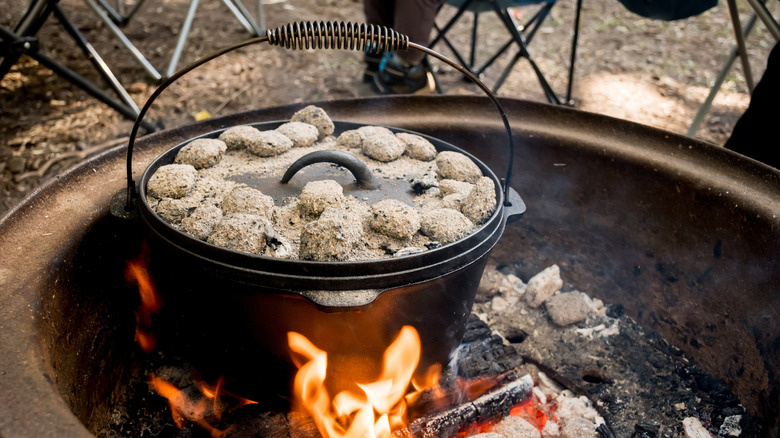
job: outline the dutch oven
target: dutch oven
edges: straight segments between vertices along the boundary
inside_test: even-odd
[[[468,156],[495,185],[497,206],[493,214],[471,234],[458,241],[412,255],[365,261],[316,261],[281,259],[230,250],[196,239],[172,227],[152,210],[145,194],[148,181],[160,166],[172,163],[179,150],[192,139],[170,148],[149,165],[136,187],[131,174],[133,144],[142,119],[154,100],[166,87],[191,70],[220,55],[252,43],[263,42],[295,48],[341,47],[381,52],[415,47],[452,65],[481,87],[498,109],[509,138],[508,163],[512,163],[512,137],[506,116],[494,95],[474,76],[442,55],[408,41],[405,37],[385,28],[339,23],[299,23],[272,30],[264,37],[231,46],[186,67],[160,86],[145,104],[132,130],[128,150],[128,186],[126,194],[118,197],[113,210],[122,216],[133,211],[146,232],[150,250],[150,270],[165,305],[152,326],[163,350],[183,355],[204,375],[213,379],[222,375],[230,389],[248,397],[267,399],[268,394],[287,396],[294,368],[290,362],[287,332],[299,332],[329,354],[329,366],[359,383],[375,379],[383,352],[404,325],[415,326],[423,343],[418,373],[437,363],[444,365],[462,337],[488,255],[501,236],[508,219],[521,216],[526,208],[521,198],[509,187],[510,168],[503,184],[490,168],[463,149],[424,135],[439,151],[456,151]],[[326,153],[324,158],[307,156],[290,168],[284,182],[300,168],[314,161],[328,161],[348,168],[357,178],[358,190],[367,190],[371,179],[370,170],[334,153]],[[337,121],[335,135],[362,125]],[[252,125],[261,131],[275,128],[285,120]],[[278,192],[278,187],[256,187],[264,193]],[[348,385],[330,380],[331,389],[342,389]],[[200,137],[215,138],[224,130],[216,130]]]

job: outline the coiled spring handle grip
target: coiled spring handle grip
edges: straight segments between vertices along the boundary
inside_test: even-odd
[[[426,47],[410,41],[408,37],[386,27],[360,23],[336,22],[307,22],[287,23],[283,26],[267,30],[266,35],[248,40],[223,48],[192,63],[178,71],[164,82],[154,91],[140,111],[134,124],[129,138],[127,156],[127,187],[125,211],[134,210],[135,184],[132,177],[132,159],[133,147],[140,127],[144,117],[158,96],[170,85],[188,72],[222,55],[240,48],[264,42],[273,45],[295,50],[319,49],[357,50],[377,54],[406,50],[413,48],[434,57],[451,66],[477,85],[493,103],[500,114],[508,139],[509,156],[507,172],[504,182],[505,205],[509,205],[509,185],[511,179],[514,155],[514,144],[510,126],[505,112],[497,98],[486,85],[465,68],[443,55]]]

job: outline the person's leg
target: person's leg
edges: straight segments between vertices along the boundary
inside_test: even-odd
[[[395,2],[391,0],[364,0],[364,11],[367,23],[382,26],[392,27],[393,25]]]
[[[767,67],[761,79],[753,91],[750,103],[748,108],[738,121],[724,147],[780,169],[780,147],[778,147],[778,112],[777,107],[780,102],[780,43],[776,43],[768,58]]]
[[[436,14],[443,0],[396,0],[396,5],[393,20],[393,29],[409,37],[410,41],[423,45],[427,45],[430,41],[430,36]],[[402,63],[408,66],[412,66],[420,63],[424,57],[424,53],[414,49],[408,51],[398,52],[396,55]]]
[[[395,2],[391,0],[364,0],[364,11],[367,24],[372,24],[381,26],[392,27],[395,7]],[[382,54],[365,53],[364,60],[366,67],[363,76],[363,81],[369,83],[377,81],[376,76],[378,75],[379,67],[382,58]]]

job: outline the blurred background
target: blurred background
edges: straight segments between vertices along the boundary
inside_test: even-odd
[[[616,0],[583,0],[571,105],[575,108],[641,123],[722,145],[751,99],[739,59],[731,68],[698,129],[690,130],[694,119],[736,43],[726,2],[722,2],[700,15],[677,21],[649,20],[629,11]],[[48,178],[88,157],[125,142],[133,122],[24,54],[0,81],[0,214],[6,212]],[[147,118],[170,128],[206,117],[283,104],[368,96],[373,94],[361,79],[365,65],[361,52],[289,51],[261,45],[248,47],[222,57],[189,74],[163,94]],[[58,7],[100,57],[133,102],[141,107],[159,81],[135,59],[93,9],[94,0],[61,0]],[[118,28],[155,70],[164,76],[169,67],[187,14],[195,0],[146,0],[130,21]],[[558,97],[566,94],[576,0],[558,0],[529,45],[529,51]],[[223,0],[198,1],[177,68],[217,49],[253,36]],[[364,21],[362,2],[353,0],[263,0],[261,4],[243,1],[255,24],[271,28],[302,19]],[[35,41],[46,54],[104,89],[105,81],[53,14],[35,34]],[[498,91],[499,96],[547,102],[529,63],[521,58]],[[759,21],[745,42],[754,80],[759,80],[775,40]],[[477,63],[506,42],[509,36],[495,15],[485,14],[480,19]],[[448,66],[432,63],[445,94],[482,94]],[[28,2],[0,0],[0,24],[12,30],[26,11]],[[448,33],[454,45],[468,54],[472,18],[465,17]],[[516,50],[512,49],[485,72],[484,81],[493,83]],[[534,15],[534,6],[512,9],[511,14],[521,22]],[[435,19],[441,25],[455,14],[456,8],[445,5]],[[736,1],[743,24],[752,12],[745,1]],[[770,1],[766,5],[775,17],[780,11],[780,2]],[[434,47],[447,55],[452,54],[444,44]]]

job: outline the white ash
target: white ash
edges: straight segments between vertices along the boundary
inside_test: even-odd
[[[740,422],[742,418],[742,415],[732,415],[726,417],[721,425],[719,429],[718,436],[719,438],[726,437],[734,436],[734,437],[742,435],[742,430],[740,426]]]
[[[434,196],[438,195],[440,192],[439,186],[439,182],[436,178],[432,173],[424,173],[424,174],[415,176],[410,180],[410,184],[413,191],[419,195],[426,194]],[[432,189],[436,189],[438,191],[436,193],[432,193],[428,192]]]
[[[485,433],[481,433],[474,435],[470,435],[469,438],[505,438],[503,435],[491,432],[487,432]]]
[[[702,424],[698,418],[692,417],[688,417],[683,420],[683,426],[686,438],[712,438],[712,436],[706,428]]]
[[[578,436],[587,437],[587,432],[591,432],[595,438],[596,434],[595,427],[601,424],[604,424],[604,420],[595,409],[591,401],[586,396],[577,396],[568,390],[563,390],[555,399],[556,411],[556,415],[562,426],[562,432],[565,432],[567,423],[571,424],[576,420],[587,420],[589,424],[576,427],[580,428],[583,434]],[[573,437],[578,435],[571,435]]]
[[[270,229],[267,229],[266,240],[266,246],[265,255],[271,257],[286,259],[293,258],[294,254],[291,243],[283,236]]]
[[[227,149],[225,142],[219,139],[205,138],[200,138],[192,141],[180,149],[175,158],[174,162],[177,164],[187,164],[191,165],[196,169],[202,169],[212,167],[221,161],[223,155]]]
[[[504,438],[541,438],[541,435],[534,425],[531,424],[527,421],[525,419],[513,416],[507,416],[495,425],[491,427],[491,432],[497,433]]]
[[[299,122],[289,122],[279,126],[276,131],[284,135],[292,141],[294,147],[307,147],[313,144],[318,138],[319,132],[315,126],[307,123]]]
[[[237,126],[231,127],[221,133],[218,139],[224,142],[228,150],[247,150],[250,144],[257,141],[260,131],[252,126],[246,125],[241,125]]]
[[[310,105],[294,113],[290,120],[293,122],[303,122],[315,126],[318,131],[318,138],[321,139],[329,135],[333,134],[335,130],[335,126],[333,122],[326,112],[322,109],[313,105]]]
[[[440,196],[445,197],[454,194],[459,194],[464,197],[470,194],[473,189],[474,189],[475,185],[471,183],[456,180],[452,179],[442,179],[438,185],[440,192]]]
[[[187,216],[189,208],[187,204],[179,199],[165,198],[158,202],[154,208],[156,213],[167,222],[175,225],[180,223]]]
[[[396,137],[404,143],[405,147],[405,154],[411,158],[423,161],[431,161],[435,159],[437,155],[436,147],[426,139],[418,135],[409,133],[397,133]]]
[[[586,300],[583,294],[577,291],[556,294],[549,298],[544,302],[547,312],[553,322],[559,326],[567,326],[585,320],[590,313],[591,309]]]
[[[557,438],[561,436],[560,425],[555,421],[547,421],[542,429],[541,433],[544,438]]]
[[[418,247],[406,247],[398,250],[393,253],[393,257],[400,257],[414,254],[421,253],[425,251],[425,249]]]
[[[599,438],[599,435],[593,422],[580,417],[577,417],[566,420],[561,420],[560,434],[560,438]]]
[[[539,307],[546,299],[550,297],[556,292],[560,290],[563,284],[560,274],[560,268],[556,265],[552,265],[534,276],[528,282],[526,290],[526,299],[530,307]]]
[[[361,148],[362,153],[371,158],[383,162],[390,162],[395,160],[402,156],[406,148],[404,143],[391,133],[387,134],[376,133],[367,135],[362,143]]]
[[[399,239],[409,239],[419,231],[421,223],[420,215],[415,209],[400,201],[392,199],[387,199],[378,202],[371,207],[372,215],[369,223],[372,229],[387,236]]]
[[[219,208],[213,205],[203,205],[198,207],[187,217],[181,221],[181,230],[186,233],[200,240],[206,240],[213,231],[216,226],[223,218],[223,211]]]
[[[435,160],[438,176],[442,179],[452,179],[471,183],[475,183],[479,178],[483,176],[481,171],[477,165],[467,156],[461,153],[452,151],[442,151],[437,156]]]
[[[286,136],[280,132],[274,131],[260,131],[254,140],[248,144],[247,149],[252,153],[261,157],[270,157],[282,154],[292,148],[293,142]]]
[[[495,211],[497,204],[497,196],[494,183],[489,177],[480,177],[469,194],[461,201],[461,212],[473,222],[477,225],[484,223]]]
[[[222,201],[219,205],[225,214],[238,213],[244,213],[256,215],[270,219],[273,213],[274,203],[273,198],[264,194],[260,190],[245,186],[241,186],[233,189]]]
[[[301,209],[305,214],[313,216],[318,216],[328,207],[342,207],[345,201],[343,193],[343,187],[337,182],[333,180],[322,180],[320,181],[313,181],[306,184],[303,188],[299,197],[299,204]]]
[[[301,258],[305,260],[326,261],[341,261],[348,260],[355,251],[362,237],[362,224],[351,215],[349,211],[328,206],[322,213],[319,219],[308,223],[304,228],[300,237],[300,246],[299,253]]]
[[[474,225],[470,220],[457,210],[442,208],[423,213],[421,219],[421,225],[420,229],[422,233],[432,239],[445,244],[457,241],[469,234],[473,230]]]
[[[209,236],[207,241],[215,245],[238,251],[254,254],[261,254],[265,248],[266,244],[266,229],[271,227],[270,223],[264,218],[259,216],[243,213],[235,213],[226,216],[216,225],[213,231]]]
[[[160,198],[172,198],[176,199],[181,198],[192,188],[195,183],[197,176],[197,171],[193,166],[186,164],[170,164],[162,166],[152,175],[147,184],[147,189],[151,195]]]

